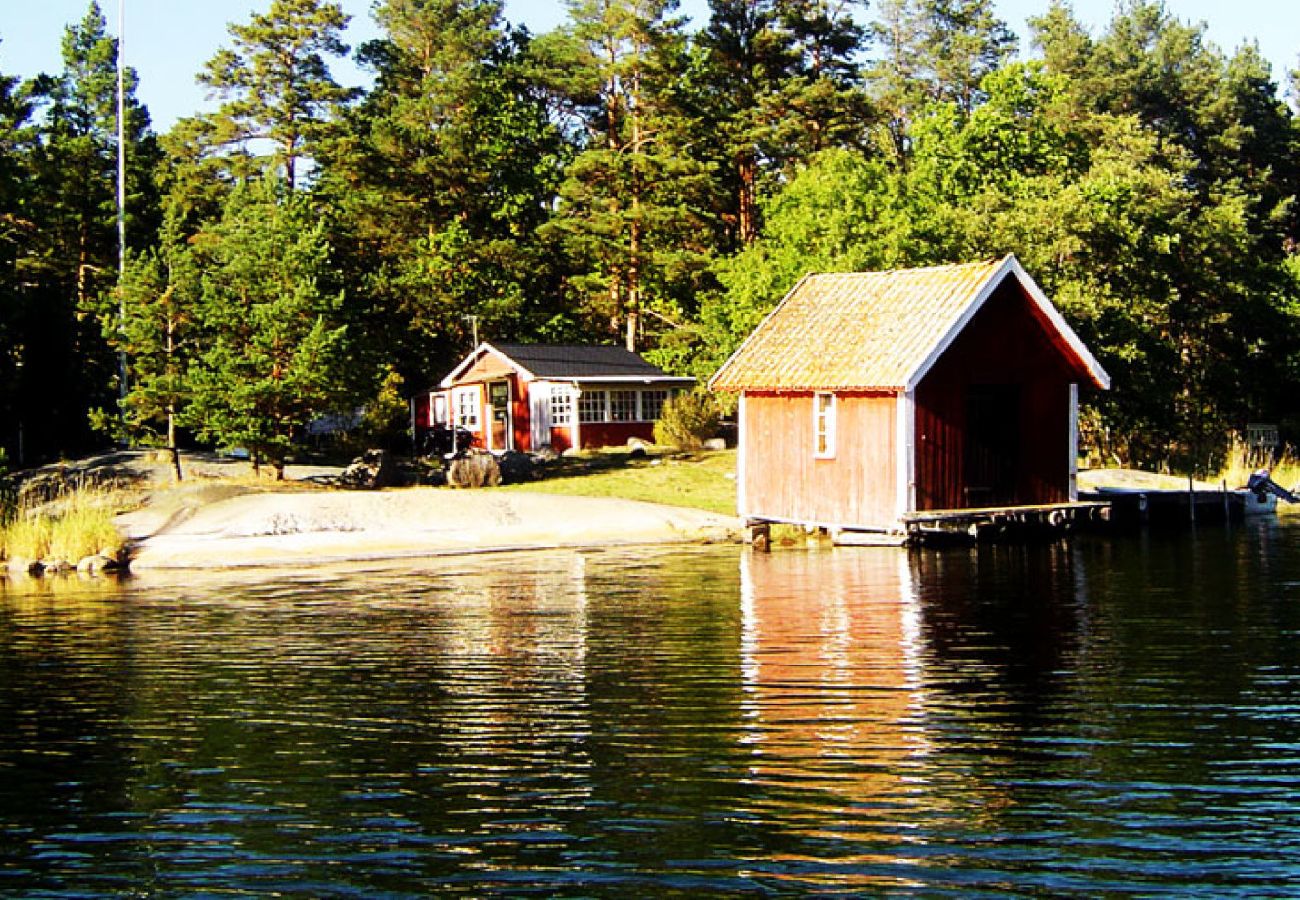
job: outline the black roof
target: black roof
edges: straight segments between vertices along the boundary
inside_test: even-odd
[[[537,377],[544,378],[587,378],[610,377],[654,378],[668,377],[661,369],[622,347],[577,345],[492,343],[491,346]]]

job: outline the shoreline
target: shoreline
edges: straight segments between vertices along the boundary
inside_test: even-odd
[[[370,492],[247,493],[169,511],[145,509],[118,517],[131,542],[130,571],[277,567],[505,552],[692,543],[737,543],[742,538],[741,520],[695,509],[628,500],[522,492],[456,491],[440,488],[419,487]]]

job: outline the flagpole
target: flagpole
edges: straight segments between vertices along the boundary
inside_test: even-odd
[[[125,308],[124,281],[126,258],[126,234],[125,211],[126,189],[125,108],[125,0],[118,1],[117,82],[117,206],[119,329],[125,328]],[[125,422],[125,401],[127,390],[127,361],[124,347],[120,345],[118,353],[120,414]]]

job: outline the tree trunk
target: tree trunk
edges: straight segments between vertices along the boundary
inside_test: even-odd
[[[747,151],[737,160],[737,170],[739,185],[737,201],[738,205],[738,235],[742,245],[750,245],[758,236],[756,185],[757,165],[753,153]]]
[[[175,479],[177,483],[182,482],[183,478],[179,449],[177,443],[174,411],[169,407],[167,414],[167,433],[168,447],[170,452]]]

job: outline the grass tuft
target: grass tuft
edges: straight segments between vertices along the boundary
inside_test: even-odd
[[[14,516],[0,531],[0,555],[7,560],[21,559],[25,560],[60,559],[74,565],[85,557],[101,553],[112,556],[118,556],[126,541],[113,524],[113,519],[121,500],[115,493],[92,489],[67,492],[56,502],[35,508],[19,509]]]

